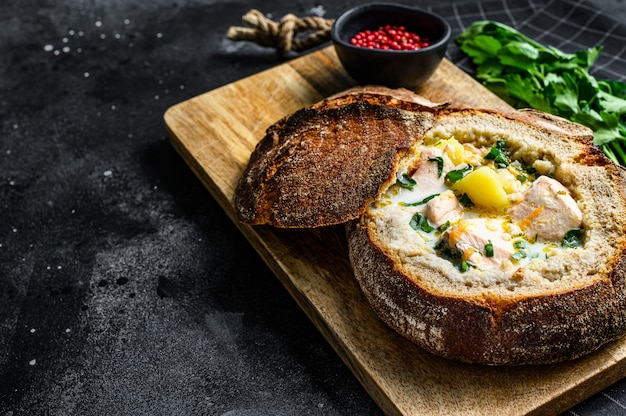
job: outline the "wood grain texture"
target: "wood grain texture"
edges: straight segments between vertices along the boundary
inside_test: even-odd
[[[343,228],[339,226],[312,230],[282,230],[264,226],[252,227],[240,224],[235,217],[233,199],[236,184],[256,143],[262,138],[267,127],[284,116],[354,85],[338,63],[334,50],[328,47],[180,103],[168,109],[164,118],[173,145],[280,280],[285,287],[387,415],[487,415],[558,414],[626,375],[626,340],[615,342],[579,360],[555,365],[519,367],[489,367],[452,362],[429,354],[398,335],[379,320],[363,296],[352,274]],[[507,105],[445,59],[432,78],[417,92],[435,102],[450,101],[456,106],[510,109]]]

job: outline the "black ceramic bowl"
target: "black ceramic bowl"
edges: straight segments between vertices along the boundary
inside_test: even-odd
[[[446,51],[451,32],[450,25],[442,18],[433,13],[403,5],[384,3],[369,3],[347,10],[336,19],[331,29],[331,38],[340,61],[350,76],[361,84],[378,84],[395,88],[400,87],[415,89],[424,83],[434,72],[440,63]],[[387,50],[353,46],[350,41],[355,34],[368,29],[375,30],[384,25],[404,26],[407,30],[429,39],[431,45],[415,50]]]

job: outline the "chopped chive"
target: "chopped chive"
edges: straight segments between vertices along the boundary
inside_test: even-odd
[[[528,247],[527,243],[525,241],[521,240],[513,243],[513,246],[518,249],[524,249]]]
[[[527,255],[525,251],[521,250],[519,250],[512,254],[511,258],[516,261],[518,261],[526,257]]]
[[[486,257],[493,257],[494,255],[494,248],[492,243],[491,240],[488,240],[488,244],[485,245],[485,251]]]

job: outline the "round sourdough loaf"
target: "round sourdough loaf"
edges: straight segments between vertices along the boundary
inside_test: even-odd
[[[276,227],[295,228],[308,228],[340,224],[359,217],[370,203],[378,198],[383,190],[395,181],[395,173],[403,158],[411,153],[411,149],[419,137],[433,125],[435,112],[448,104],[435,104],[408,90],[373,86],[353,88],[290,114],[268,128],[265,135],[255,148],[236,188],[234,202],[236,214],[241,222],[251,224],[269,224]]]
[[[470,109],[445,109],[437,112],[427,137],[455,137],[459,142],[489,147],[505,139],[511,160],[522,160],[538,169],[536,173],[553,177],[567,188],[582,212],[583,241],[580,247],[560,251],[548,259],[535,259],[515,270],[471,268],[464,272],[417,239],[414,231],[385,204],[371,203],[360,219],[347,223],[350,259],[357,279],[365,295],[380,318],[399,333],[434,354],[464,362],[499,365],[544,364],[574,359],[595,350],[604,344],[623,336],[626,330],[626,175],[623,169],[609,161],[599,149],[593,145],[590,129],[535,111],[518,111],[509,113]]]

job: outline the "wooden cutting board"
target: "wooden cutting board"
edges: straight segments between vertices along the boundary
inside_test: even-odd
[[[172,144],[277,276],[281,282],[386,414],[393,415],[485,415],[557,414],[626,376],[626,340],[615,342],[584,358],[564,364],[521,367],[488,367],[458,363],[433,356],[396,334],[379,320],[363,296],[352,274],[342,226],[311,230],[281,230],[263,226],[252,227],[239,224],[234,214],[233,197],[236,184],[256,143],[262,138],[267,127],[285,115],[355,85],[339,65],[333,47],[327,47],[257,74],[198,96],[171,107],[164,116]],[[432,78],[418,92],[434,102],[453,101],[452,105],[508,109],[507,105],[445,59]]]

